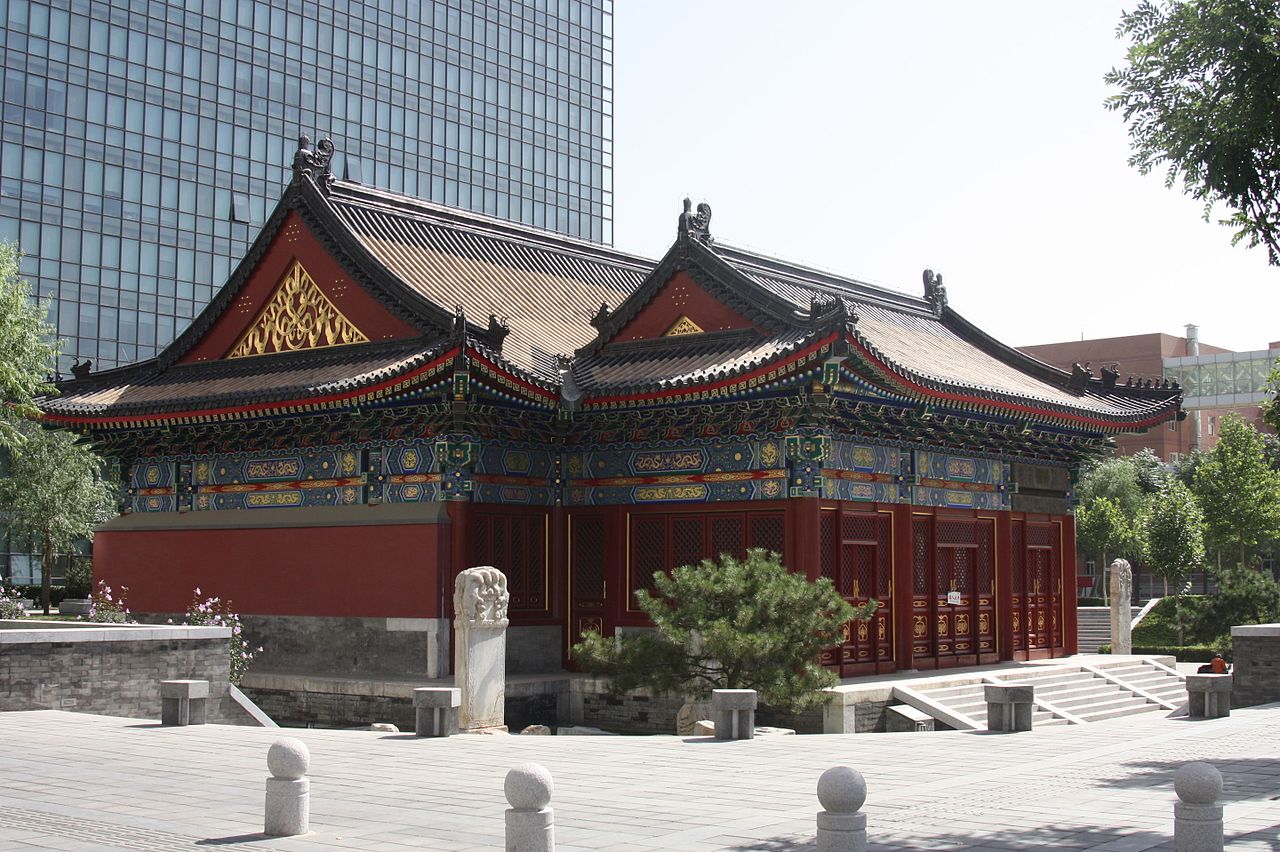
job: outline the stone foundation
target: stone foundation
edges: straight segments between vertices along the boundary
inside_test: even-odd
[[[1244,707],[1280,701],[1280,624],[1264,624],[1260,625],[1235,626],[1231,628],[1233,661],[1232,707]]]
[[[209,681],[208,722],[250,725],[256,722],[228,695],[230,627],[202,627],[83,624],[28,619],[0,622],[0,711],[54,709],[159,721],[161,713],[160,680],[196,679]]]

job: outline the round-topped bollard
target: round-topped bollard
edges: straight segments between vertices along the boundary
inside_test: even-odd
[[[266,780],[264,833],[271,836],[290,836],[304,834],[309,831],[309,780],[305,776],[310,764],[309,750],[303,742],[294,738],[284,738],[273,743],[268,750],[267,763],[272,776]]]
[[[506,828],[506,849],[515,852],[553,852],[555,846],[553,810],[549,805],[553,791],[553,778],[545,767],[536,763],[526,763],[512,769],[507,773],[504,783],[504,793],[511,807],[505,812]]]
[[[1175,849],[1179,852],[1221,852],[1224,848],[1223,808],[1219,803],[1223,790],[1223,779],[1219,770],[1207,762],[1191,762],[1179,767],[1174,774],[1174,788],[1179,800],[1174,806],[1175,816],[1174,823]]]
[[[817,796],[824,809],[817,814],[816,845],[818,852],[866,852],[866,815],[859,810],[866,801],[867,787],[864,777],[858,770],[840,764],[827,770],[819,778],[817,786]]]
[[[283,738],[273,743],[268,750],[267,761],[269,770],[274,778],[294,780],[304,777],[309,768],[310,759],[309,750],[303,742],[295,738]]]

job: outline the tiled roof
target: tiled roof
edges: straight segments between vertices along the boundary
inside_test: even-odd
[[[65,395],[46,399],[41,407],[55,418],[98,417],[124,417],[161,412],[196,411],[330,396],[393,379],[429,362],[447,348],[447,341],[424,342],[420,340],[393,344],[339,346],[326,349],[175,366],[159,373],[134,370],[105,372],[98,377],[71,385]]]
[[[501,348],[503,358],[543,378],[556,379],[554,355],[571,355],[596,335],[590,321],[603,302],[615,306],[640,284],[653,267],[653,262],[596,245],[476,216],[466,216],[427,204],[338,182],[328,200],[369,251],[411,289],[449,311],[461,305],[468,320],[484,326],[490,313],[506,320],[510,331]]]

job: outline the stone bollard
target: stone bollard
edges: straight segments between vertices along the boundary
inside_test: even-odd
[[[268,767],[273,777],[266,779],[264,833],[271,836],[288,836],[306,834],[309,830],[309,780],[305,777],[310,761],[309,750],[303,742],[294,738],[283,738],[270,745],[267,758]]]
[[[413,702],[416,717],[415,734],[420,737],[448,737],[459,731],[459,710],[461,703],[461,690],[457,688],[435,687],[422,687],[413,689]]]
[[[1232,674],[1187,674],[1186,679],[1188,698],[1189,719],[1207,719],[1229,717],[1231,706]]]
[[[748,689],[712,689],[712,707],[716,739],[726,740],[749,739],[754,738],[754,716],[758,701],[757,691]]]
[[[526,763],[512,769],[507,773],[504,784],[505,797],[511,807],[505,811],[505,847],[508,852],[551,852],[555,849],[553,809],[549,805],[553,789],[553,780],[549,771],[538,763]]]
[[[996,732],[1031,731],[1034,705],[1034,685],[1027,683],[989,683],[984,685],[984,693],[987,704],[987,726],[989,731]]]
[[[1183,765],[1174,772],[1174,789],[1180,800],[1174,804],[1174,836],[1176,852],[1224,852],[1223,808],[1218,802],[1224,789],[1222,777],[1218,769],[1207,762],[1192,762]]]
[[[161,724],[167,726],[205,725],[207,715],[207,701],[209,693],[209,682],[205,680],[164,680],[160,682],[161,706]]]
[[[866,815],[859,810],[866,800],[866,782],[860,772],[855,769],[842,765],[830,768],[823,773],[817,784],[817,795],[824,810],[818,812],[816,819],[817,830],[816,845],[817,852],[865,852],[867,847],[866,826]]]

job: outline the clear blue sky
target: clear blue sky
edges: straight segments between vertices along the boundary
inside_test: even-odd
[[[902,291],[922,293],[921,272],[926,266],[943,273],[952,307],[1000,339],[1015,345],[1154,332],[1182,335],[1185,322],[1200,324],[1202,341],[1239,350],[1260,349],[1280,337],[1280,269],[1267,266],[1265,252],[1230,246],[1230,229],[1201,220],[1200,205],[1163,184],[1163,175],[1141,176],[1127,165],[1128,137],[1121,117],[1104,109],[1103,73],[1123,60],[1124,44],[1114,37],[1121,9],[1136,4],[1095,0],[1044,2],[766,2],[762,0],[619,0],[615,5],[615,245],[654,258],[670,247],[683,196],[711,203],[715,238]]]

